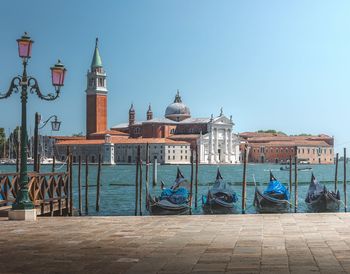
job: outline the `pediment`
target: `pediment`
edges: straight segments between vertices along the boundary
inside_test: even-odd
[[[217,117],[213,120],[213,122],[211,123],[216,124],[232,124],[231,120],[227,117],[224,115],[221,116]]]

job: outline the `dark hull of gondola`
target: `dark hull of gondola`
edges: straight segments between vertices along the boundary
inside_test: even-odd
[[[228,214],[237,213],[237,211],[235,207],[233,202],[229,202],[229,203],[220,199],[213,197],[215,198],[209,198],[207,195],[205,203],[204,201],[202,206],[204,214]]]
[[[254,205],[258,213],[281,213],[288,212],[290,208],[290,206],[289,201],[284,199],[280,199],[280,197],[273,197],[269,195],[263,194],[257,187],[255,190]]]
[[[147,201],[147,210],[149,211],[150,215],[185,215],[190,213],[190,206],[187,204],[183,204],[179,205],[177,204],[173,204],[169,202],[164,201],[158,201],[150,196],[149,197]]]
[[[335,194],[328,191],[324,192],[315,199],[309,201],[307,200],[305,201],[307,206],[308,212],[312,212],[316,213],[321,212],[335,212],[339,211],[340,207],[340,199],[337,198]]]

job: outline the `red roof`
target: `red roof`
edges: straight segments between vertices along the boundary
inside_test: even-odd
[[[175,141],[170,139],[164,138],[130,138],[116,137],[112,136],[111,138],[111,142],[115,144],[148,144],[146,143],[155,144],[180,144],[187,145],[190,143],[183,141]],[[106,143],[104,139],[91,139],[85,140],[87,139],[83,140],[66,140],[57,142],[57,145],[63,145],[61,146],[68,145],[97,145]]]

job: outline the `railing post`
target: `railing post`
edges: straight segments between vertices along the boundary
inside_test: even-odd
[[[69,204],[70,210],[70,216],[73,216],[73,156],[74,155],[70,154],[69,161],[70,165],[69,172],[69,176],[70,176],[69,180],[70,192],[69,190],[70,198],[70,206]]]
[[[51,176],[49,177],[50,191],[50,196],[49,194],[50,201],[50,216],[53,216],[54,208],[53,209],[54,203],[54,183],[53,185],[54,178],[55,177]]]

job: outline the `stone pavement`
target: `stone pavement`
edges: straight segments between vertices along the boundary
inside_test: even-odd
[[[350,272],[350,214],[338,213],[328,214],[287,214],[265,215],[237,215],[137,217],[44,217],[35,222],[18,222],[0,218],[0,273],[171,273],[305,273],[312,272],[331,273]]]

